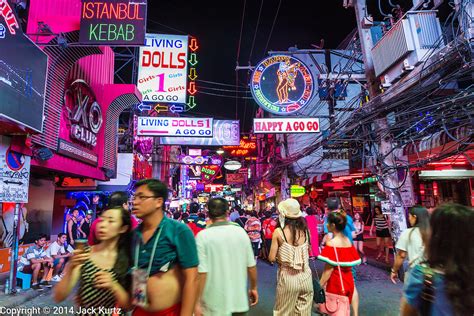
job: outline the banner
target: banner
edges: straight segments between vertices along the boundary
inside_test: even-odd
[[[213,137],[195,137],[191,138],[185,137],[160,137],[160,145],[181,145],[204,146],[214,146],[235,145],[239,145],[240,141],[240,128],[239,121],[229,120],[214,120],[213,125]]]
[[[197,118],[175,117],[138,117],[137,128],[137,136],[160,136],[164,135],[169,136],[202,137],[211,137],[213,134],[213,118]]]
[[[316,133],[320,132],[319,118],[254,118],[253,131],[256,134],[282,133],[286,134],[291,133]]]
[[[140,48],[139,64],[137,86],[143,97],[143,102],[186,103],[187,70],[188,50],[188,37],[186,36],[155,34],[146,34],[145,41],[145,46]]]
[[[147,0],[99,0],[82,0],[82,4],[80,28],[80,38],[79,40],[81,44],[100,45],[130,46],[142,46],[145,40]]]

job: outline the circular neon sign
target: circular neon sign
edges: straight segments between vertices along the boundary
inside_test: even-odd
[[[252,74],[251,83],[251,91],[254,98],[259,105],[265,110],[272,113],[280,115],[287,115],[301,110],[309,101],[312,97],[314,89],[314,81],[311,73],[307,66],[301,61],[291,56],[283,55],[275,55],[262,60],[256,67]]]

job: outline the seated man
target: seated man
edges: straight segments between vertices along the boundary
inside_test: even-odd
[[[18,271],[28,274],[32,274],[32,288],[39,291],[43,290],[42,286],[49,287],[53,286],[49,282],[43,279],[49,274],[49,270],[53,263],[53,259],[48,257],[44,248],[46,241],[47,236],[45,234],[38,236],[35,240],[35,245],[29,247],[21,257],[19,263],[18,267]],[[40,284],[38,282],[38,278],[41,267],[44,271],[43,278]]]
[[[65,246],[67,239],[67,235],[64,233],[59,233],[56,241],[52,243],[48,249],[48,255],[53,259],[53,276],[51,281],[55,282],[59,282],[61,279],[60,273],[61,273],[65,265],[67,258],[73,255],[65,250]]]

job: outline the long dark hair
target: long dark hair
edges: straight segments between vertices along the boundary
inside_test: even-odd
[[[126,232],[120,234],[118,243],[117,258],[113,268],[113,270],[116,274],[119,282],[126,290],[130,284],[130,280],[128,275],[127,275],[130,269],[132,260],[131,259],[131,251],[130,251],[132,243],[131,220],[131,214],[122,207],[114,207],[113,209],[118,209],[121,213],[122,227],[129,226]]]
[[[343,214],[340,212],[330,212],[327,219],[328,224],[334,224],[337,231],[340,232],[344,230],[347,223],[347,219],[345,214]]]
[[[417,227],[420,231],[423,243],[425,247],[428,245],[430,233],[430,216],[426,208],[420,206],[416,206],[409,209],[409,214],[416,217],[416,222],[414,226],[415,227]],[[409,235],[409,240],[410,240],[413,230],[412,230]]]
[[[293,244],[294,246],[298,246],[297,242],[301,234],[306,234],[304,235],[308,236],[308,231],[306,221],[303,217],[301,217],[293,219],[285,217],[285,227],[288,226],[290,230],[293,240]],[[278,221],[278,226],[281,227],[279,220]]]
[[[445,289],[447,296],[453,307],[455,315],[471,315],[474,311],[474,273],[472,273],[472,264],[474,261],[474,212],[470,208],[456,204],[446,204],[437,208],[433,213],[430,220],[432,232],[431,238],[428,247],[428,262],[431,267],[443,270],[445,279]]]

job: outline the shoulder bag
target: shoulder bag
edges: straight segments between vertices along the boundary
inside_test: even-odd
[[[325,303],[320,304],[319,307],[320,312],[333,316],[350,316],[350,306],[349,297],[343,295],[339,295],[332,293],[325,292],[326,297]],[[341,268],[340,267],[336,247],[334,247],[335,253],[339,271],[339,276],[341,284],[342,292],[345,293],[344,284],[343,284]]]
[[[313,262],[313,268],[314,272],[312,272],[313,295],[313,302],[317,304],[325,303],[326,301],[326,295],[324,289],[321,287],[318,274],[316,265],[314,264],[314,260],[310,260],[310,262]]]
[[[423,285],[423,289],[421,293],[421,304],[419,312],[421,316],[427,316],[431,315],[431,308],[435,298],[435,292],[433,276],[434,274],[432,269],[428,266],[423,268],[424,280]]]
[[[326,299],[325,292],[323,288],[321,287],[320,283],[320,279],[318,274],[316,265],[313,260],[309,259],[310,262],[313,262],[312,267],[312,269],[311,268],[311,263],[310,266],[310,271],[311,269],[312,271],[313,296],[313,302],[317,304],[325,303]],[[306,237],[309,242],[309,245],[311,249],[311,243],[309,234],[306,231]]]

